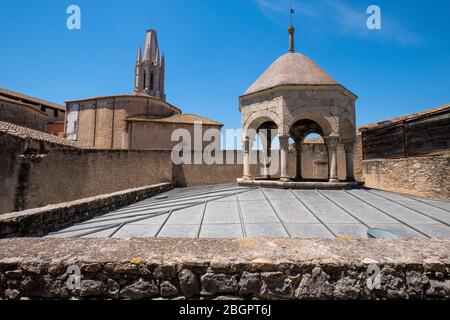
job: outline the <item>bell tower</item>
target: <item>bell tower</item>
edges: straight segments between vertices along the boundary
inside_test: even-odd
[[[158,43],[156,30],[151,29],[147,31],[144,46],[143,52],[141,47],[137,54],[135,70],[135,87],[134,91],[137,93],[142,93],[164,100],[166,99],[164,87],[165,77],[165,59],[164,55],[161,55]]]

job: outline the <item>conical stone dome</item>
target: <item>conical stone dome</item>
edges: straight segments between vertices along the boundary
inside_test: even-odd
[[[338,83],[314,62],[307,57],[305,55],[293,52],[289,52],[276,60],[259,78],[256,82],[251,85],[244,95],[247,95],[283,85],[334,85]]]

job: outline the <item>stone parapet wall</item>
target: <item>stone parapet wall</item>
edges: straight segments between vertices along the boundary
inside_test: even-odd
[[[422,157],[395,159],[386,159],[364,160],[362,163],[362,172],[364,179],[365,186],[369,188],[379,189],[402,193],[439,199],[450,200],[450,154],[445,156]]]
[[[202,160],[203,152],[199,151],[192,152],[191,157],[191,164],[187,164],[173,165],[173,179],[175,184],[180,187],[191,186],[229,183],[236,183],[236,179],[242,177],[243,171],[242,159],[243,155],[242,151],[232,150],[226,150],[217,155],[217,159],[220,159],[221,164],[193,164],[196,157]],[[251,165],[251,171],[255,176],[259,176],[259,170],[257,165]]]
[[[0,134],[0,213],[11,211],[13,211],[15,207],[17,176],[18,169],[17,166],[17,157],[23,153],[26,143],[23,139],[19,139],[10,135]]]
[[[173,166],[173,179],[177,186],[190,186],[229,183],[235,183],[237,178],[242,178],[243,172],[243,153],[239,150],[222,151],[218,158],[222,159],[222,163],[209,165],[207,164],[185,164]],[[328,153],[325,144],[321,143],[304,143],[302,149],[302,176],[306,179],[328,179]],[[338,165],[338,173],[339,179],[346,180],[345,155],[343,148],[338,148],[339,163],[344,165]],[[295,177],[296,173],[296,150],[290,149],[288,155],[289,176]],[[250,171],[253,177],[260,177],[263,175],[262,166],[257,164],[251,164]],[[272,175],[273,179],[279,177],[279,169],[276,175]],[[234,159],[232,163],[226,162],[227,158]],[[360,168],[360,165],[356,165],[355,168]],[[201,157],[201,151],[197,154]],[[191,158],[194,159],[194,152]]]
[[[75,223],[82,222],[138,201],[142,200],[169,190],[173,188],[172,183],[164,183],[153,185],[140,188],[130,189],[110,194],[107,194],[59,204],[46,206],[41,208],[31,209],[19,212],[0,215],[0,238],[24,237],[31,236],[36,237],[43,236],[48,234],[70,226]]]
[[[153,184],[172,181],[172,169],[170,151],[135,151],[52,149],[49,153],[26,156],[21,156],[13,152],[5,159],[6,165],[0,169],[0,175],[6,175],[11,183],[3,186],[8,196],[0,198],[0,207],[3,213],[17,211],[70,201],[123,190],[147,186]],[[13,170],[6,172],[6,168]]]
[[[413,239],[393,240],[357,240],[331,239],[313,240],[287,239],[116,239],[40,239],[23,238],[0,240],[0,297],[10,299],[177,299],[181,298],[200,299],[431,299],[450,299],[450,274],[449,241]],[[68,274],[68,267],[80,271],[79,282]],[[67,287],[67,280],[75,286],[72,290]],[[377,273],[371,278],[371,270]]]

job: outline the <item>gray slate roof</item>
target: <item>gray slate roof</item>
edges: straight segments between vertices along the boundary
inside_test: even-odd
[[[309,238],[368,238],[368,229],[373,228],[383,229],[399,238],[435,238],[450,239],[450,202],[441,201],[377,190],[355,189],[349,191],[339,190],[294,190],[242,187],[231,184],[224,185],[198,186],[171,190],[163,194],[133,204],[51,234],[49,237],[118,238],[172,237],[179,238],[255,238],[268,237],[281,238],[286,237]]]
[[[251,85],[244,95],[258,92],[282,85],[334,85],[339,84],[315,63],[303,54],[295,53],[287,53],[276,60],[260,77],[256,82]]]

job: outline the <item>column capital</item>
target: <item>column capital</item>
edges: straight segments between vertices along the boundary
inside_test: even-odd
[[[289,139],[289,135],[281,135],[279,136],[280,146],[280,181],[284,181],[285,182],[290,180],[288,173],[288,159]]]
[[[291,136],[287,135],[285,135],[281,136],[280,134],[279,139],[280,143],[280,147],[287,147],[289,144],[289,137]]]
[[[247,136],[243,138],[243,148],[244,152],[249,152],[250,146],[250,138]]]
[[[341,141],[340,137],[337,135],[331,135],[324,137],[324,140],[327,145],[332,148],[337,148],[338,145]]]

